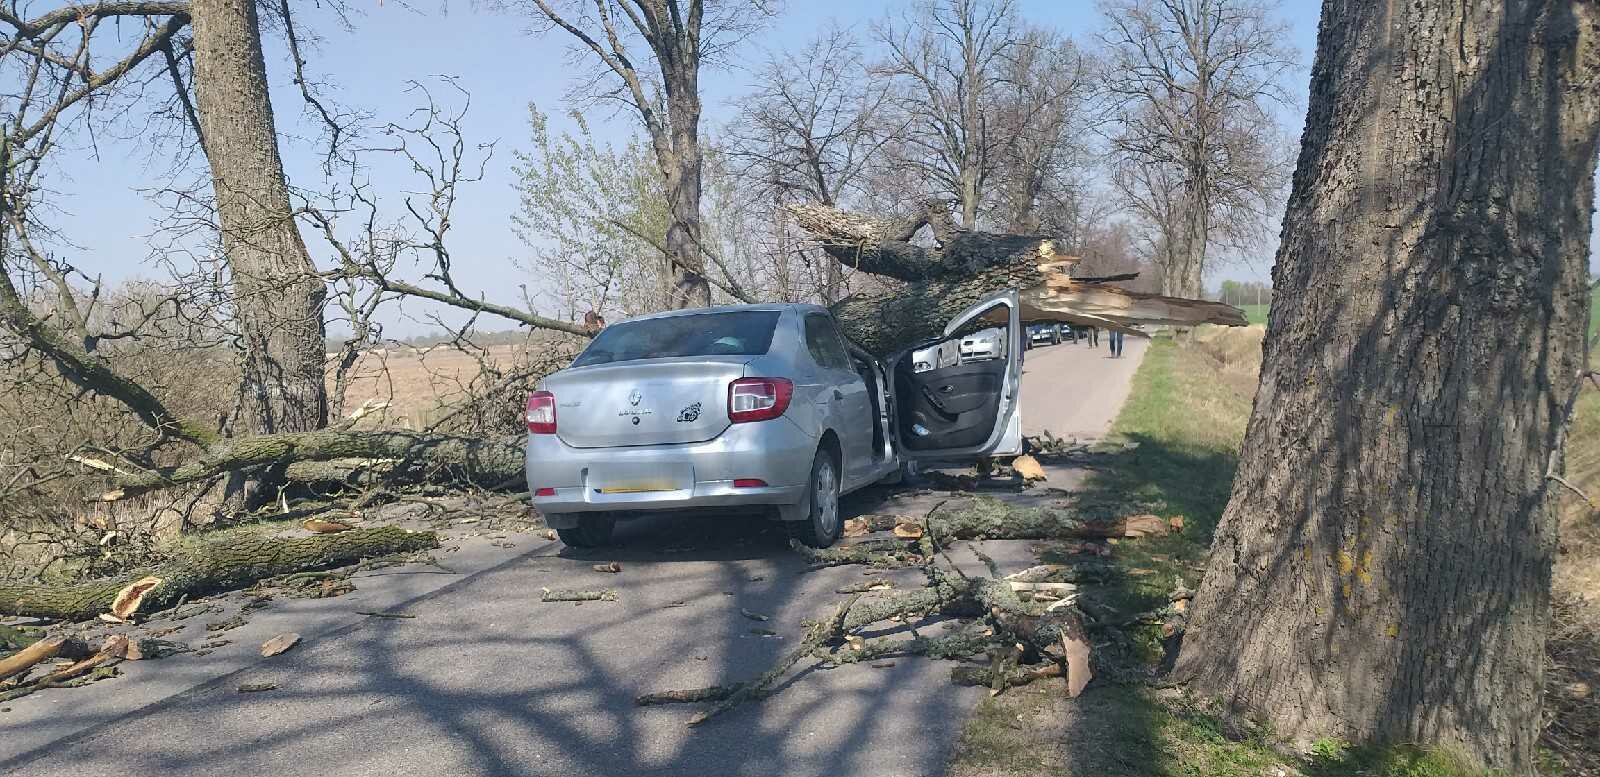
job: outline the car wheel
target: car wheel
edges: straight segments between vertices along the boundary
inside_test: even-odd
[[[813,463],[808,490],[809,516],[805,519],[792,524],[799,540],[808,546],[822,548],[832,545],[840,536],[842,525],[839,508],[839,484],[837,467],[832,456],[825,450],[818,450]]]
[[[601,516],[580,518],[577,527],[557,529],[557,533],[562,542],[570,547],[581,548],[591,548],[604,546],[610,543],[615,524],[615,518]]]

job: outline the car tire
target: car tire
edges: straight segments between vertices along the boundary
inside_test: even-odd
[[[556,529],[558,536],[565,545],[576,548],[592,548],[605,546],[610,543],[615,524],[615,518],[600,516],[581,518],[576,527]]]
[[[810,547],[825,548],[837,542],[842,530],[842,520],[839,510],[839,490],[838,467],[832,455],[826,449],[818,449],[813,462],[806,500],[809,509],[806,518],[789,524],[796,538]]]

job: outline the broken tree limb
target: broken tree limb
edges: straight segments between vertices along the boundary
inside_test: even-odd
[[[97,669],[114,664],[123,660],[127,652],[129,644],[128,636],[118,634],[108,637],[99,651],[69,666],[46,675],[38,679],[0,693],[0,702],[6,702],[51,687],[64,684]]]
[[[790,207],[799,225],[814,237],[829,255],[845,266],[905,282],[902,287],[878,295],[850,297],[831,307],[847,338],[880,358],[942,335],[945,324],[963,310],[992,293],[1008,289],[1019,289],[1024,321],[1056,321],[1126,330],[1135,325],[1196,325],[1206,323],[1239,326],[1248,324],[1241,310],[1220,303],[1135,293],[1098,281],[1072,279],[1070,269],[1078,260],[1065,254],[1060,244],[1049,236],[1022,236],[944,229],[936,249],[907,243],[915,228],[925,223],[938,225],[938,214],[930,211],[913,220],[875,218],[814,204]]]
[[[977,625],[970,625],[956,633],[937,637],[915,637],[908,639],[883,638],[862,642],[859,647],[840,650],[827,657],[830,662],[840,665],[873,661],[882,658],[915,655],[933,659],[957,659],[981,653],[993,643],[993,636]]]
[[[691,719],[689,725],[698,726],[765,690],[800,660],[828,641],[842,635],[847,615],[860,596],[853,595],[840,604],[828,618],[812,625],[800,645],[782,658],[766,672],[752,681],[742,684],[729,696]]]
[[[58,636],[40,640],[7,657],[0,659],[0,680],[22,673],[39,663],[57,657],[80,659],[91,654],[87,644],[81,638],[70,636]]]
[[[788,207],[800,227],[815,237],[828,254],[847,267],[869,273],[908,282],[922,281],[970,274],[985,268],[1009,263],[1017,253],[1029,250],[1045,238],[1037,236],[1007,235],[965,231],[943,223],[950,219],[942,203],[934,201],[923,205],[922,211],[908,218],[883,218],[843,211],[821,204],[797,204]],[[919,227],[934,222],[938,247],[930,248],[908,242]]]
[[[1033,506],[1013,504],[993,497],[975,496],[948,500],[931,511],[925,520],[928,530],[938,541],[988,539],[1103,539],[1164,533],[1167,525],[1157,517],[1143,515],[1112,519],[1086,517],[1066,506]]]
[[[556,590],[545,588],[542,592],[540,602],[583,602],[594,601],[615,602],[618,598],[617,593],[612,590]]]
[[[119,487],[101,496],[99,501],[114,501],[160,488],[202,480],[220,474],[258,466],[324,460],[359,459],[394,459],[396,469],[411,465],[445,469],[465,482],[500,483],[523,473],[523,450],[518,440],[469,438],[442,434],[399,431],[369,432],[321,430],[309,432],[274,434],[222,440],[195,457],[170,470],[118,478]]]
[[[212,542],[181,553],[148,573],[162,582],[144,593],[138,612],[150,612],[173,606],[181,599],[241,588],[276,575],[333,568],[375,557],[438,548],[438,538],[433,532],[412,532],[396,527],[382,527],[309,537],[285,538],[243,535]],[[109,610],[117,594],[146,575],[141,574],[115,579],[60,585],[0,582],[0,613],[77,620],[92,618]]]
[[[635,698],[636,706],[651,706],[678,703],[694,703],[726,700],[744,687],[743,682],[725,686],[713,686],[702,688],[675,690],[643,694]]]
[[[794,540],[790,543],[792,548],[806,557],[810,564],[805,571],[814,571],[829,567],[859,564],[888,569],[917,566],[925,562],[925,558],[909,548],[903,539],[884,539],[820,549],[812,548]]]
[[[959,666],[952,668],[950,675],[952,682],[959,685],[987,687],[994,687],[997,683],[1004,687],[1013,687],[1026,685],[1040,679],[1064,676],[1065,672],[1055,663],[1030,666],[1026,665],[1003,664],[996,666]]]

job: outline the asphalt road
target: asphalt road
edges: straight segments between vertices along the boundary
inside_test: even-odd
[[[632,698],[643,692],[734,682],[761,672],[799,640],[805,619],[823,616],[839,598],[834,589],[863,579],[861,567],[805,572],[775,526],[749,520],[668,518],[625,524],[616,550],[579,553],[524,533],[494,544],[471,542],[440,560],[461,575],[397,575],[364,577],[356,594],[334,599],[269,605],[236,634],[239,648],[223,659],[185,656],[129,665],[129,675],[78,689],[46,691],[11,703],[0,719],[0,772],[38,777],[116,775],[511,775],[929,775],[942,774],[967,712],[987,691],[950,685],[948,663],[902,658],[888,666],[806,670],[787,680],[774,698],[735,710],[695,730],[686,726],[695,706],[636,708]],[[1028,352],[1023,411],[1031,431],[1042,421],[1057,434],[1083,436],[1109,427],[1144,344],[1130,339],[1122,361],[1067,344]],[[541,588],[614,588],[617,602],[545,604],[537,601]],[[252,654],[262,638],[291,628],[307,637],[296,650],[268,660]],[[893,493],[875,491],[850,497],[846,508],[857,512],[901,510]],[[984,550],[1008,569],[1031,563],[1026,543],[987,543]],[[384,607],[414,618],[368,618],[355,613]],[[243,683],[273,683],[277,690],[240,694]],[[621,574],[596,573],[590,565],[617,560]],[[921,582],[914,572],[889,575],[905,587]],[[981,570],[976,560],[958,551],[958,560]]]
[[[1097,440],[1106,434],[1129,393],[1132,376],[1142,361],[1149,340],[1127,336],[1122,357],[1112,358],[1107,347],[1107,336],[1102,332],[1099,349],[1094,349],[1081,342],[1038,348],[1026,352],[1022,390],[1024,435],[1033,436],[1046,429],[1058,437],[1086,441]]]

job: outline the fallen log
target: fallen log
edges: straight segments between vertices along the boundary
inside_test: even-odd
[[[148,575],[162,581],[146,592],[133,614],[169,608],[182,599],[242,588],[267,578],[297,572],[322,570],[381,556],[438,548],[438,538],[433,532],[412,532],[396,527],[382,527],[309,537],[283,538],[244,535],[211,542],[182,552],[149,572],[111,579],[60,585],[0,582],[0,613],[68,620],[90,619],[108,611],[119,592]]]

